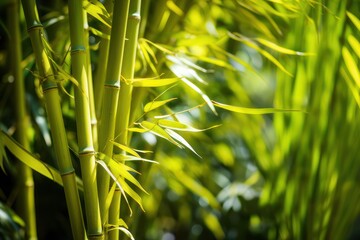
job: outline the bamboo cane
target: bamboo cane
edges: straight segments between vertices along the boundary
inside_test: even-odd
[[[129,5],[129,0],[122,1],[118,0],[114,3],[113,23],[111,31],[108,62],[112,64],[108,65],[104,87],[103,103],[101,109],[101,117],[99,129],[99,151],[102,151],[106,155],[112,157],[113,151],[113,145],[108,142],[114,138],[116,115],[116,111],[118,104],[118,99],[120,84],[120,77],[124,47],[126,28]],[[99,166],[98,172],[99,172],[98,182],[99,190],[99,196],[102,220],[103,223],[107,222],[106,218],[107,214],[105,208],[105,201],[109,191],[110,182],[110,178],[107,172]]]
[[[135,66],[137,44],[140,21],[141,0],[134,0],[130,2],[129,12],[128,23],[126,34],[126,40],[124,54],[124,60],[122,70],[122,75],[125,80],[129,80],[133,79]],[[119,100],[119,104],[116,117],[117,119],[117,127],[115,131],[116,135],[116,141],[123,145],[128,145],[128,128],[130,115],[132,90],[133,88],[131,84],[126,84],[126,82],[123,82],[120,91]],[[110,209],[109,222],[116,222],[120,215],[120,191],[116,190],[114,198]],[[109,239],[118,239],[118,231],[112,231]]]
[[[17,121],[17,132],[16,136],[20,144],[22,144],[24,148],[30,150],[29,141],[27,137],[27,130],[30,124],[29,117],[26,110],[26,105],[24,81],[21,67],[22,53],[20,32],[19,25],[19,16],[20,2],[17,0],[12,0],[8,8],[9,31],[11,39],[9,49],[13,52],[9,55],[12,56],[11,67],[12,73],[14,77],[15,97]],[[33,240],[37,239],[36,219],[35,208],[34,187],[34,183],[31,169],[22,163],[18,163],[18,179],[20,186],[18,201],[19,214],[24,220],[26,224],[26,237]]]
[[[87,224],[87,234],[90,239],[99,239],[103,238],[103,232],[101,222],[97,188],[96,181],[96,165],[95,152],[93,143],[92,128],[91,122],[88,83],[87,77],[86,54],[86,50],[84,40],[84,27],[82,1],[80,0],[69,0],[69,11],[70,33],[72,48],[71,52],[72,60],[72,73],[74,77],[78,82],[79,86],[75,88],[75,105],[77,128],[77,133],[79,149],[79,155],[84,186],[84,195]]]
[[[22,2],[29,34],[34,52],[39,74],[42,79],[42,86],[44,95],[45,105],[53,139],[54,148],[63,182],[66,201],[70,218],[70,222],[74,239],[86,239],[81,207],[76,181],[75,171],[72,165],[71,159],[66,136],[66,133],[62,116],[60,102],[57,85],[53,82],[54,76],[54,72],[51,66],[50,61],[45,49],[43,41],[43,27],[40,22],[35,2],[35,0],[23,0]]]

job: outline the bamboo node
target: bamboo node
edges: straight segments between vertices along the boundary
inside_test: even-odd
[[[62,171],[61,171],[60,175],[61,173],[61,177],[64,177],[75,173],[74,167],[73,169],[72,167],[67,169],[66,169]]]
[[[96,154],[95,153],[95,151],[93,147],[88,147],[84,148],[80,150],[79,151],[79,156],[83,156]]]
[[[114,88],[119,89],[120,87],[120,81],[118,80],[114,80],[116,81],[107,81],[104,85],[104,87],[109,88]]]
[[[40,23],[37,22],[33,22],[35,23],[31,26],[27,28],[27,31],[30,32],[36,30],[42,29],[43,27],[44,26]]]
[[[80,45],[78,46],[71,47],[71,55],[79,53],[86,53],[86,48],[84,46]]]

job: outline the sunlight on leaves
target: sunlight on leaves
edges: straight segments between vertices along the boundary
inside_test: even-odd
[[[276,113],[295,112],[303,112],[300,110],[288,109],[268,108],[249,108],[234,106],[221,103],[213,101],[214,105],[217,107],[234,112],[238,113],[249,114],[269,114]]]
[[[178,98],[170,98],[170,99],[159,101],[152,101],[148,103],[145,104],[144,108],[144,112],[146,113],[158,108],[168,103],[169,102],[170,102],[177,99]]]

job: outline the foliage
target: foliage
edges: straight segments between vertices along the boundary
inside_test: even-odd
[[[84,1],[38,1],[35,8],[28,8],[29,1],[24,1],[25,16],[19,15],[23,57],[20,65],[25,82],[26,100],[12,99],[13,81],[22,81],[7,66],[12,54],[7,47],[1,47],[0,63],[3,80],[0,84],[1,98],[1,168],[16,180],[19,163],[13,163],[15,158],[35,171],[37,215],[43,217],[42,211],[51,211],[63,222],[65,209],[69,212],[74,238],[81,238],[85,225],[88,239],[106,236],[116,240],[119,236],[140,239],[214,239],[346,239],[360,211],[358,188],[360,169],[357,165],[360,97],[359,58],[360,9],[356,1],[271,1],[203,0]],[[31,144],[18,143],[11,135],[19,132],[19,117],[13,111],[15,102],[26,107],[30,123],[24,134]],[[49,224],[39,225],[39,239],[53,235],[68,237],[69,224],[58,224],[55,234]],[[65,200],[56,201],[62,209],[40,209],[41,199],[45,200],[49,189]],[[12,185],[2,185],[2,198],[9,202],[20,189],[13,181]],[[9,22],[1,17],[3,41],[10,43],[13,37]],[[38,9],[40,19],[36,19],[34,9]],[[2,3],[5,10],[12,1]],[[62,185],[66,194],[57,191]],[[87,223],[82,223],[82,211]],[[57,183],[53,184],[42,175]],[[18,182],[27,181],[18,177]]]

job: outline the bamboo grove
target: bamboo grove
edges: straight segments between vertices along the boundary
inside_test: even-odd
[[[217,0],[104,0],[75,0],[61,1],[7,0],[1,2],[1,26],[0,71],[3,76],[0,85],[1,124],[0,141],[0,165],[3,171],[0,200],[17,211],[8,210],[16,227],[11,233],[0,228],[0,239],[45,239],[51,237],[50,224],[63,238],[86,239],[188,239],[350,239],[357,236],[352,224],[360,217],[360,204],[358,151],[360,124],[360,75],[359,70],[360,6],[356,0],[257,1]],[[51,222],[40,207],[65,208],[65,226]],[[69,234],[61,229],[72,229]]]

